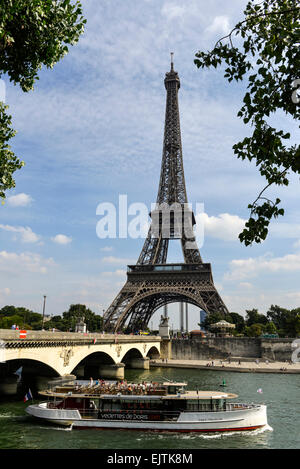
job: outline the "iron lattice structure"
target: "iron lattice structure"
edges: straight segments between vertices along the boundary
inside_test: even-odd
[[[189,209],[184,176],[178,97],[178,91],[180,87],[180,81],[171,59],[171,70],[166,74],[164,82],[167,93],[162,161],[159,187],[155,209],[151,213],[151,224],[141,252],[136,265],[128,266],[126,283],[107,310],[104,315],[104,330],[109,331],[117,331],[125,328],[129,331],[133,332],[146,327],[155,311],[164,305],[174,302],[186,302],[194,305],[209,313],[214,312],[229,313],[214,285],[210,263],[203,263],[195,238],[193,230],[195,219],[193,212]],[[184,260],[183,264],[167,264],[167,257],[169,240],[180,238]]]

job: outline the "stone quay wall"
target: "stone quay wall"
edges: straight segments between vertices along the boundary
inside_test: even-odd
[[[208,338],[178,339],[172,339],[171,344],[171,358],[175,360],[200,360],[236,358],[261,359],[267,359],[273,361],[290,361],[293,350],[291,343],[296,339],[291,338],[273,339],[260,338],[234,337],[210,337]]]

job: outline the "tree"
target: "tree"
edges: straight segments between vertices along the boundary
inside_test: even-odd
[[[277,334],[277,330],[275,324],[271,321],[269,322],[265,325],[264,332],[268,334]]]
[[[264,315],[259,313],[257,309],[254,309],[250,310],[246,310],[246,326],[252,326],[253,324],[257,324],[266,325],[268,322],[268,318]]]
[[[262,324],[253,324],[250,326],[246,326],[245,330],[245,334],[249,337],[259,337],[262,335],[264,328]]]
[[[236,333],[242,333],[244,329],[245,325],[245,322],[244,317],[239,314],[234,312],[230,312],[230,316],[232,320],[230,322],[234,323],[236,327],[235,329]]]
[[[286,322],[286,318],[290,311],[277,305],[271,305],[271,306],[267,312],[267,316],[268,320],[273,322],[274,323],[277,330],[280,330],[285,328]]]
[[[76,323],[81,319],[84,318],[84,321],[87,325],[87,329],[91,332],[99,331],[102,330],[103,320],[101,316],[97,315],[92,311],[84,305],[78,304],[70,305],[70,306],[68,311],[63,313],[63,319],[67,326],[67,330],[71,328],[74,332]]]
[[[47,330],[56,329],[59,331],[67,331],[70,329],[69,324],[69,322],[65,320],[60,316],[59,315],[55,315],[48,321],[44,323],[44,329]]]
[[[16,307],[12,305],[5,305],[0,311],[0,328],[10,328],[14,324],[27,329],[39,330],[42,326],[42,314],[34,312],[24,307]]]
[[[204,319],[201,323],[200,326],[205,329],[209,329],[209,326],[222,320],[224,320],[224,317],[222,313],[218,312],[213,312],[211,313],[206,315]]]
[[[199,51],[194,62],[199,67],[216,67],[225,62],[226,66],[224,77],[229,81],[248,80],[247,91],[243,99],[243,104],[237,115],[246,123],[253,128],[252,134],[233,146],[234,154],[243,160],[254,161],[262,176],[266,178],[267,184],[252,203],[248,205],[250,215],[244,229],[239,235],[239,239],[247,246],[254,242],[259,243],[267,237],[269,224],[272,218],[284,215],[284,209],[279,207],[280,199],[270,200],[263,195],[265,190],[273,184],[280,186],[289,184],[291,173],[300,174],[300,147],[291,143],[288,147],[285,142],[294,137],[290,133],[274,127],[271,120],[277,111],[282,112],[291,119],[299,120],[300,115],[299,98],[296,87],[300,87],[299,71],[300,67],[299,33],[300,6],[297,0],[264,0],[258,3],[254,0],[250,0],[244,12],[245,18],[236,25],[229,34],[218,40],[213,49],[208,52]],[[240,37],[234,40],[233,35]]]
[[[300,335],[300,308],[290,310],[286,318],[286,321],[284,330],[287,336],[290,337],[296,337]]]
[[[290,310],[280,307],[277,305],[271,305],[271,306],[267,313],[267,318],[274,323],[277,330],[280,336],[283,337],[287,336],[290,337],[297,337],[300,333],[300,308],[295,308],[297,309]]]
[[[22,168],[24,162],[20,161],[15,154],[11,151],[11,147],[8,144],[9,140],[16,134],[16,131],[12,129],[11,124],[11,116],[7,115],[6,112],[7,106],[0,102],[0,168],[0,198],[5,199],[5,190],[15,187],[15,182],[12,176],[15,171]]]
[[[0,4],[0,76],[7,75],[14,84],[19,84],[24,93],[32,89],[35,82],[38,78],[38,72],[44,66],[51,68],[68,53],[68,46],[76,43],[83,32],[86,21],[82,15],[82,6],[78,0],[74,3],[70,0],[6,0]],[[16,186],[12,175],[16,170],[21,168],[24,164],[11,150],[7,142],[17,133],[11,127],[11,116],[6,114],[7,106],[0,102],[0,198],[4,199],[6,190]]]

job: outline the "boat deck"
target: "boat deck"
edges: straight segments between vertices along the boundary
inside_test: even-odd
[[[107,399],[113,396],[121,397],[125,399],[158,399],[162,400],[167,399],[195,400],[228,399],[237,398],[236,394],[220,391],[186,390],[186,383],[149,383],[129,384],[126,382],[110,383],[104,382],[87,385],[73,385],[57,387],[55,389],[42,391],[39,394],[43,396],[52,397],[59,397],[64,398],[74,396],[81,398],[98,398]]]

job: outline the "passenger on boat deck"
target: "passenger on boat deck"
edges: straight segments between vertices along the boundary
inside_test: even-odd
[[[93,379],[91,376],[90,381],[90,387],[94,386],[93,385]]]

